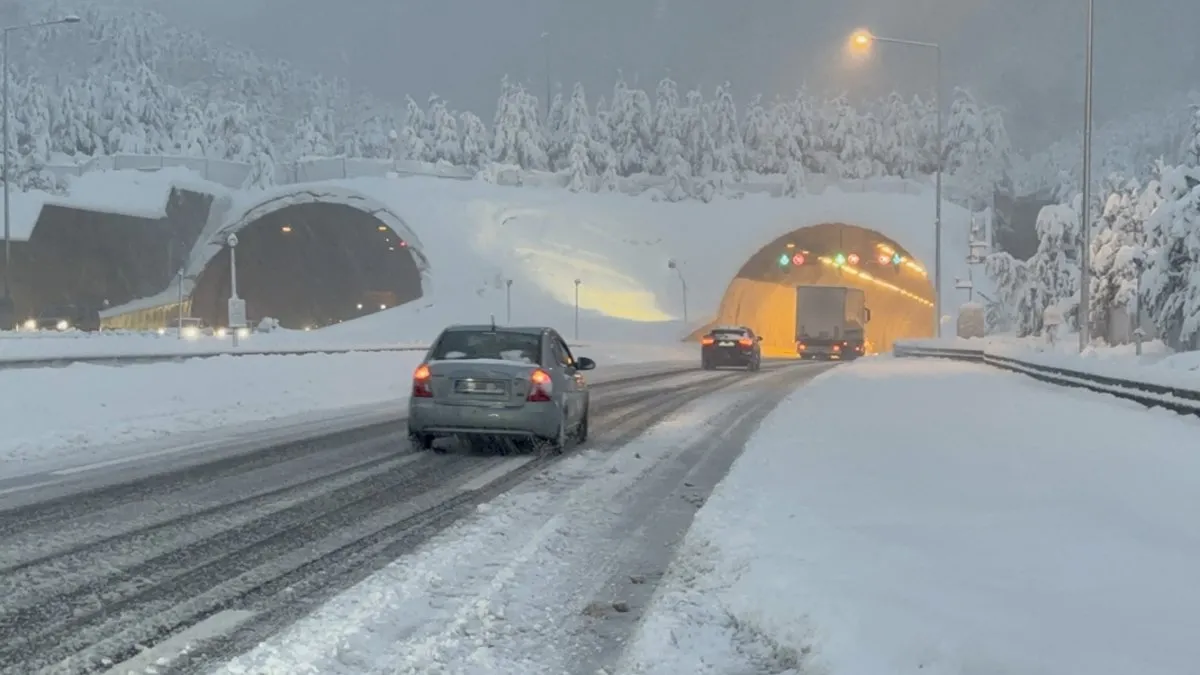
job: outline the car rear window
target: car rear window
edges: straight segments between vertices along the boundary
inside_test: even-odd
[[[714,331],[712,334],[713,338],[717,340],[739,340],[747,336],[743,331]]]
[[[436,345],[431,360],[494,359],[504,360],[541,365],[541,339],[540,335],[508,331],[449,331],[443,335]]]

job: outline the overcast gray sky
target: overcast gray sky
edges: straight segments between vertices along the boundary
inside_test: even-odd
[[[542,31],[547,31],[552,77],[561,82],[584,81],[592,99],[609,91],[618,68],[651,84],[668,71],[684,86],[701,85],[708,93],[719,81],[732,80],[740,101],[757,92],[786,94],[806,82],[815,89],[874,95],[897,89],[910,94],[932,88],[932,56],[924,51],[884,44],[870,65],[847,66],[840,52],[846,35],[857,26],[869,26],[881,35],[942,43],[948,89],[960,84],[1009,109],[1012,130],[1020,146],[1038,145],[1081,126],[1086,0],[436,0],[159,0],[158,6],[212,34],[316,70],[341,75],[384,96],[441,94],[456,107],[491,112],[502,74],[529,80],[539,95],[544,86]],[[1171,91],[1200,88],[1200,42],[1193,34],[1200,21],[1200,0],[1097,0],[1096,112],[1099,119],[1147,107]]]

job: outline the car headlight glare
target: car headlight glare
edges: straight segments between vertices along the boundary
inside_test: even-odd
[[[37,330],[37,322],[33,319],[29,319],[24,322],[23,326],[25,330],[33,331]]]
[[[57,330],[63,331],[67,330],[70,326],[69,322],[65,320],[59,320],[56,325]]]

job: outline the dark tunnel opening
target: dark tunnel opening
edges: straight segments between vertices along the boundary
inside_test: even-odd
[[[22,320],[50,307],[66,305],[99,310],[156,294],[167,287],[182,265],[206,221],[212,199],[211,195],[174,189],[167,200],[166,217],[156,219],[90,211],[46,204],[27,242],[13,246],[11,281],[17,320]]]
[[[287,329],[316,328],[363,316],[410,302],[422,296],[421,273],[408,244],[400,235],[370,213],[342,204],[317,202],[290,205],[259,218],[239,231],[236,250],[238,295],[246,301],[247,314],[252,324],[271,316]],[[201,272],[193,292],[192,315],[214,326],[226,326],[231,285],[229,249],[225,247]]]
[[[871,352],[889,351],[896,340],[930,337],[934,334],[933,286],[923,266],[896,242],[877,232],[848,224],[828,223],[796,230],[775,240],[762,248],[743,265],[723,296],[713,325],[748,325],[763,337],[764,352],[774,355],[795,355],[795,287],[802,284],[837,285],[863,289],[872,318],[866,327],[866,338]]]

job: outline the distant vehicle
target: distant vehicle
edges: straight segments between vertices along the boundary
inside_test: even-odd
[[[761,366],[761,337],[754,334],[753,330],[744,326],[719,326],[714,328],[701,338],[701,363],[703,369],[710,370],[720,367],[743,367],[750,371],[758,371]]]
[[[582,372],[596,368],[593,360],[574,356],[564,339],[555,330],[545,327],[499,327],[492,325],[461,325],[445,328],[414,372],[408,410],[408,433],[414,448],[432,449],[438,437],[462,437],[478,448],[500,437],[531,445],[546,444],[552,452],[562,453],[571,441],[583,442],[588,438],[590,393]]]
[[[185,339],[194,339],[204,335],[213,335],[213,329],[207,326],[203,319],[195,317],[176,317],[169,320],[164,328],[158,330],[158,334],[163,335],[168,333],[176,334]]]
[[[803,359],[852,360],[865,354],[865,325],[870,321],[870,311],[865,305],[865,293],[860,289],[838,286],[802,285],[796,287],[796,347],[798,356]]]
[[[31,331],[65,331],[73,329],[84,331],[98,331],[101,326],[99,311],[70,304],[46,307],[34,317],[26,320],[21,326],[22,330]]]

